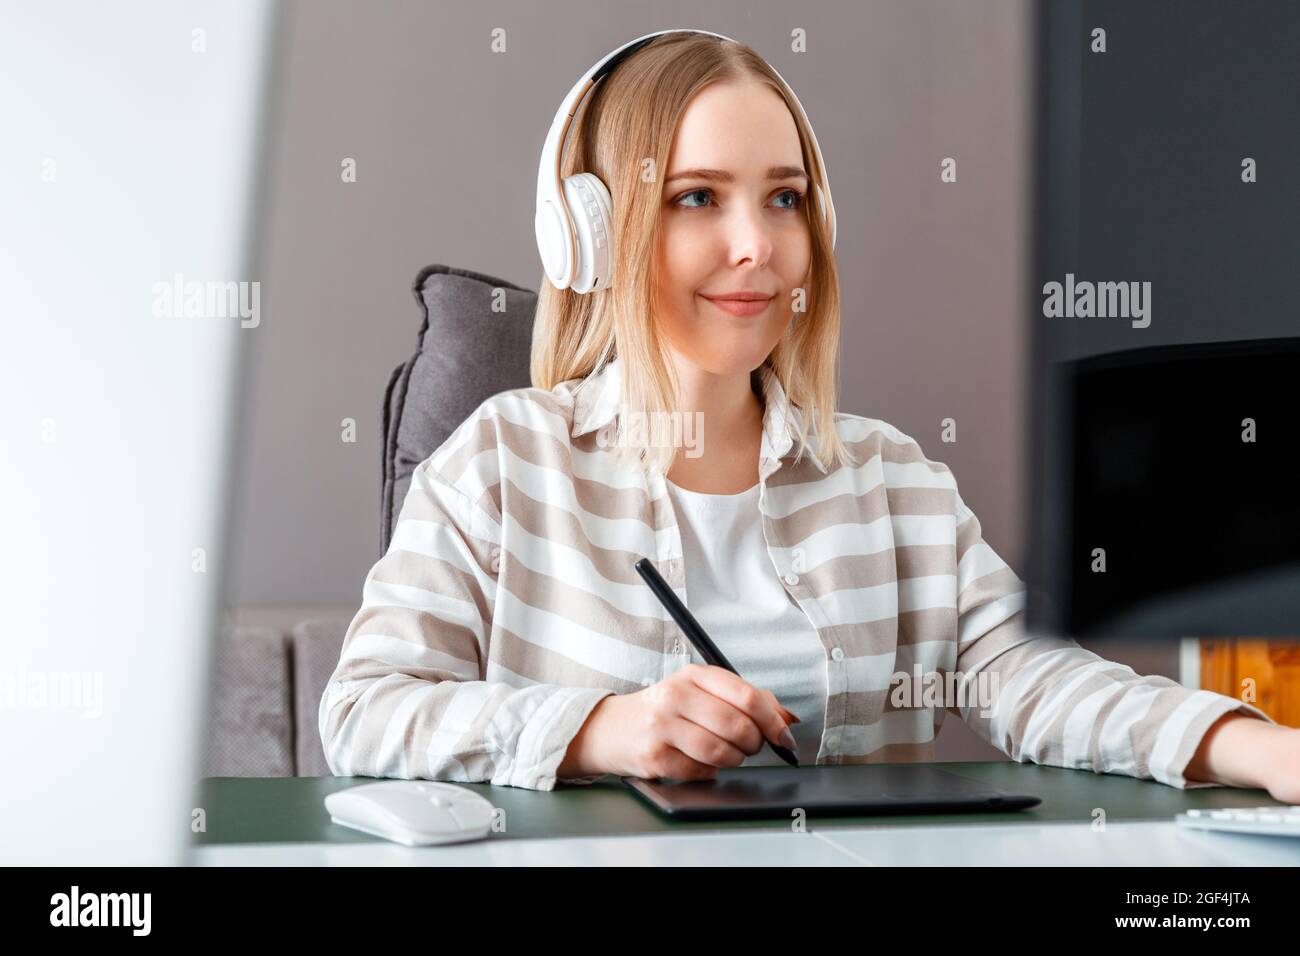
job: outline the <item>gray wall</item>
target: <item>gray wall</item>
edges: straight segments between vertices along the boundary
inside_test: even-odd
[[[261,322],[256,338],[237,489],[231,605],[358,605],[365,574],[378,556],[380,401],[388,375],[415,348],[418,317],[409,287],[418,268],[431,262],[453,263],[534,287],[541,273],[532,227],[537,160],[542,140],[562,95],[597,58],[630,39],[656,29],[694,26],[742,39],[767,57],[794,87],[819,133],[840,221],[837,249],[844,305],[841,409],[891,421],[955,471],[964,498],[980,517],[988,542],[1020,570],[1022,297],[1028,269],[1031,9],[1029,0],[838,3],[799,8],[776,2],[627,4],[613,11],[600,3],[290,3],[263,281]],[[958,163],[958,183],[940,183],[940,161],[951,155]],[[940,421],[957,419],[957,443],[940,442]],[[340,181],[342,158],[357,159],[357,183]],[[489,52],[494,27],[507,30],[507,53]],[[790,33],[805,28],[808,52],[790,52]],[[340,440],[344,417],[357,421],[356,443]]]

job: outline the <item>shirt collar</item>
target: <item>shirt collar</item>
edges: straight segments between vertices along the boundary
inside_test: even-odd
[[[581,383],[576,390],[571,435],[575,438],[605,426],[617,417],[623,391],[623,369],[621,357],[616,356]],[[802,420],[800,410],[790,402],[777,376],[767,367],[759,372],[765,406],[760,460],[764,462],[778,462],[790,452]],[[774,469],[760,468],[763,479]]]

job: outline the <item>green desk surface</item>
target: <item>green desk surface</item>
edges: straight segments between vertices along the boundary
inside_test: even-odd
[[[1095,808],[1104,808],[1107,822],[1141,820],[1171,820],[1176,813],[1191,808],[1282,806],[1265,791],[1218,787],[1184,791],[1149,780],[1008,761],[989,762],[942,762],[932,766],[978,780],[1002,790],[1035,794],[1043,801],[1031,810],[983,813],[833,816],[811,816],[806,821],[806,829],[847,826],[1092,823]],[[377,780],[369,777],[288,777],[266,778],[212,777],[199,782],[195,805],[205,811],[206,832],[193,835],[195,844],[320,842],[335,843],[376,842],[380,839],[332,823],[322,801],[328,793]],[[589,785],[562,785],[550,792],[484,784],[458,784],[481,793],[504,813],[505,829],[492,834],[494,839],[552,838],[701,831],[790,828],[789,818],[725,821],[672,821],[654,811],[616,777],[606,775]],[[759,773],[769,768],[748,768]]]

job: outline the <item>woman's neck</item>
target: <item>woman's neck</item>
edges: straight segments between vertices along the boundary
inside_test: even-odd
[[[763,401],[754,391],[750,372],[727,376],[718,375],[682,361],[676,362],[679,387],[678,412],[683,415],[698,415],[698,447],[679,450],[667,477],[676,485],[689,490],[715,494],[734,494],[748,489],[758,482],[758,469],[764,411]]]

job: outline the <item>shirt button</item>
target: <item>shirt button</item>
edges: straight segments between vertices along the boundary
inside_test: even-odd
[[[793,586],[797,585],[799,581],[799,578],[797,574],[791,572],[784,575],[784,580],[788,585]]]
[[[831,652],[831,657],[835,662],[843,661],[844,653],[841,647],[834,647]]]

